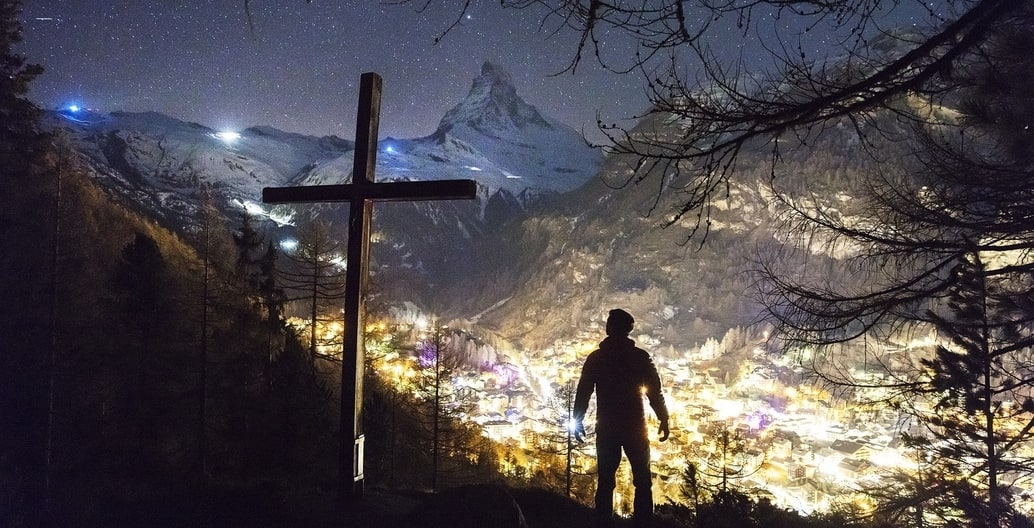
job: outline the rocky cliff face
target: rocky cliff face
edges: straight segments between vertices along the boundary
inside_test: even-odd
[[[819,141],[786,155],[773,180],[768,149],[760,148],[743,153],[734,180],[701,219],[707,238],[686,239],[698,219],[695,214],[671,226],[662,227],[677,203],[683,181],[669,178],[661,186],[662,176],[656,173],[642,183],[613,187],[629,180],[638,160],[623,155],[608,158],[597,178],[562,198],[562,204],[543,210],[510,229],[499,239],[500,247],[486,252],[488,276],[481,277],[479,323],[527,349],[542,349],[564,339],[602,337],[604,319],[609,308],[623,307],[637,318],[637,332],[662,349],[682,350],[701,345],[708,339],[721,339],[729,330],[757,323],[762,312],[753,288],[759,261],[784,251],[787,240],[780,233],[782,206],[773,199],[774,190],[795,192],[797,196],[812,195],[846,210],[851,208],[852,176],[872,162],[856,152],[857,139],[849,126],[828,130]],[[639,124],[636,133],[675,133],[662,116],[654,116]],[[834,254],[813,254],[811,265],[819,265]],[[782,266],[800,266],[799,262],[783,259]]]

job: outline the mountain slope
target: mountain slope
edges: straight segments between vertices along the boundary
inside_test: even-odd
[[[493,232],[526,216],[529,207],[583,184],[595,174],[604,159],[601,152],[588,146],[577,131],[543,116],[519,97],[508,73],[487,63],[465,98],[443,118],[436,133],[422,139],[380,139],[376,171],[377,181],[426,180],[468,178],[478,181],[478,195],[475,201],[382,204],[375,208],[373,267],[386,284],[400,284],[416,301],[424,298],[440,284],[464,280],[478,264],[467,256]],[[296,226],[318,217],[339,225],[343,238],[346,204],[279,205],[271,207],[260,203],[263,187],[336,184],[349,182],[355,144],[333,136],[319,138],[280,131],[269,127],[254,127],[235,132],[222,132],[155,113],[123,113],[101,114],[82,109],[48,112],[45,126],[65,133],[100,183],[121,202],[179,232],[196,229],[203,195],[222,211],[232,226],[238,224],[242,210],[268,219],[274,238],[291,237]]]
[[[772,256],[787,247],[780,233],[780,208],[773,198],[769,150],[760,148],[742,152],[736,175],[725,196],[717,198],[708,218],[709,228],[704,244],[686,238],[697,219],[696,214],[671,227],[661,227],[668,214],[677,206],[678,188],[687,182],[669,181],[663,189],[657,186],[662,176],[656,173],[642,183],[615,189],[635,169],[637,160],[628,156],[610,156],[597,177],[578,190],[564,195],[559,205],[527,219],[503,233],[498,247],[484,250],[482,255],[491,276],[480,277],[478,283],[487,284],[474,315],[478,323],[529,350],[544,350],[568,339],[595,339],[602,335],[602,323],[609,308],[624,307],[637,318],[637,332],[664,349],[686,350],[700,345],[709,338],[721,339],[728,330],[756,323],[763,310],[754,297],[753,283],[760,256]],[[867,169],[855,150],[857,139],[849,127],[830,129],[815,143],[786,155],[775,183],[780,189],[799,188],[849,202],[853,176]],[[653,116],[638,124],[634,134],[678,133],[662,116]],[[813,265],[829,256],[814,255]]]

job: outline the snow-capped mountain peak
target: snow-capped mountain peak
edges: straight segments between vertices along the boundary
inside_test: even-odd
[[[498,65],[485,61],[479,76],[475,78],[466,97],[444,115],[435,134],[427,138],[434,148],[449,151],[455,159],[469,159],[468,165],[485,168],[479,158],[490,159],[494,170],[484,170],[481,175],[485,180],[495,173],[494,187],[510,191],[513,195],[525,194],[522,188],[553,192],[565,192],[575,189],[591,178],[602,164],[603,156],[601,152],[588,146],[581,133],[569,126],[545,116],[519,96],[509,73]]]
[[[465,99],[445,114],[438,127],[439,133],[448,131],[457,126],[464,125],[487,135],[496,136],[504,129],[523,129],[530,126],[549,128],[554,127],[537,109],[520,98],[509,73],[501,67],[490,62],[485,62],[478,77],[474,79],[470,90]]]

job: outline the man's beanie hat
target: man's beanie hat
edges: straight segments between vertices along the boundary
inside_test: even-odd
[[[632,316],[627,312],[621,309],[614,309],[609,312],[607,324],[608,335],[626,335],[630,333],[633,328],[634,320]]]

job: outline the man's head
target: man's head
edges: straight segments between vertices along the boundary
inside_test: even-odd
[[[627,336],[633,328],[634,320],[632,316],[627,312],[621,309],[612,309],[609,313],[606,325],[606,334],[609,336]]]

